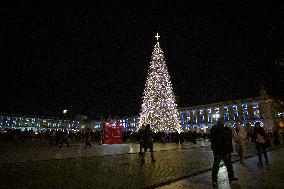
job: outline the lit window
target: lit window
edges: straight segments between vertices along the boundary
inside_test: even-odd
[[[234,112],[234,120],[238,120],[238,112]]]
[[[208,115],[208,122],[211,123],[212,121],[212,115],[210,115],[212,114]]]
[[[219,114],[219,110],[220,110],[218,106],[217,108],[215,108],[216,115],[217,114]]]
[[[258,104],[259,103],[255,102],[253,104],[253,109],[257,109],[258,108]]]
[[[228,111],[228,107],[226,106],[224,106],[224,111],[227,112]]]
[[[224,118],[225,121],[229,121],[229,113],[225,113]]]
[[[255,110],[254,113],[254,118],[255,118],[259,119],[260,117],[259,110]]]

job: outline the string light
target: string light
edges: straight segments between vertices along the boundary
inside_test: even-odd
[[[161,131],[170,132],[181,131],[181,126],[179,122],[179,114],[177,110],[177,106],[175,102],[175,98],[173,92],[173,90],[168,71],[164,58],[164,53],[159,44],[158,39],[160,36],[156,34],[157,42],[153,50],[151,58],[150,66],[148,71],[148,75],[145,86],[143,100],[139,120],[138,128],[146,124],[150,124],[154,132]]]

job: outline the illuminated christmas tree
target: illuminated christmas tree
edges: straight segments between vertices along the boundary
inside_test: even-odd
[[[168,71],[164,58],[164,53],[159,44],[158,40],[160,36],[159,37],[158,32],[156,36],[157,42],[153,50],[151,58],[150,67],[148,71],[148,75],[144,91],[143,101],[139,118],[139,128],[144,124],[150,124],[154,132],[160,131],[171,132],[177,131],[180,132],[181,130],[181,126],[179,122],[179,115],[177,110],[177,106],[175,102],[175,98],[173,92],[173,90]]]

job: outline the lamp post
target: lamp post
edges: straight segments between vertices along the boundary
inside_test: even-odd
[[[63,126],[65,130],[66,128],[66,122],[65,118],[66,118],[67,109],[63,110],[63,120],[64,126]]]

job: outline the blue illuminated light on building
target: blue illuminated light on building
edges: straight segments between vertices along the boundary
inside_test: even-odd
[[[212,111],[210,107],[208,110],[207,108],[208,118],[208,123],[212,123],[213,119],[212,121]]]
[[[243,116],[244,120],[248,120],[249,118],[248,108],[247,104],[243,104],[242,106],[243,110]]]
[[[17,129],[24,130],[26,129],[36,131],[44,129],[52,129],[56,130],[60,129],[64,129],[66,125],[68,125],[70,130],[71,129],[80,129],[84,122],[80,121],[72,121],[72,128],[69,120],[53,119],[54,118],[46,119],[38,118],[34,117],[22,116],[14,116],[0,115],[0,128],[3,129]]]
[[[204,111],[202,110],[199,111],[200,115],[200,123],[203,123],[204,119]]]
[[[178,110],[179,114],[180,123],[185,130],[186,130],[198,127],[202,129],[209,128],[216,123],[219,118],[223,118],[225,123],[231,125],[235,125],[235,122],[241,122],[246,125],[250,125],[254,126],[254,123],[257,121],[264,123],[263,110],[258,107],[263,107],[261,104],[262,101],[257,97],[255,98],[243,99],[239,100],[222,102],[203,105],[191,107],[182,108]],[[19,129],[23,130],[27,128],[35,130],[50,129],[56,130],[60,129],[79,130],[83,129],[85,126],[85,121],[71,120],[65,119],[65,120],[54,118],[42,118],[31,116],[11,116],[2,114],[0,117],[0,128],[2,131],[6,128]],[[138,116],[130,116],[128,117],[120,118],[115,121],[119,122],[124,127],[126,131],[136,131],[139,120]],[[101,130],[105,121],[99,120],[95,120],[90,122],[87,127],[90,127],[94,130]],[[278,113],[273,112],[277,117]]]

